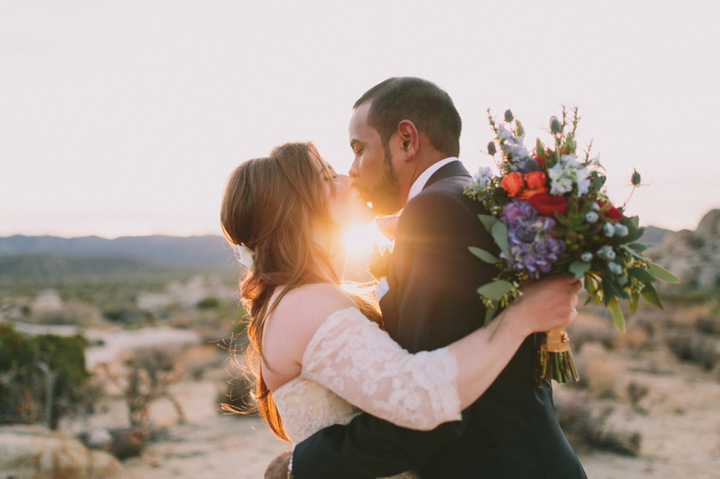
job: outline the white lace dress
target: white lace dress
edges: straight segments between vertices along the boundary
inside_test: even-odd
[[[445,348],[429,352],[409,353],[392,340],[378,325],[368,320],[357,308],[352,307],[332,313],[316,332],[304,353],[301,375],[275,390],[273,396],[287,433],[295,445],[322,428],[334,424],[346,424],[363,411],[403,427],[421,430],[430,430],[442,423],[462,419],[457,385],[458,367],[455,357]],[[411,478],[417,476],[409,472],[396,477]]]

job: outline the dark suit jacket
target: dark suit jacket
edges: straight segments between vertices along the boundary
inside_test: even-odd
[[[534,337],[529,337],[499,377],[480,399],[463,412],[463,420],[444,424],[432,431],[416,431],[402,428],[367,414],[361,414],[345,426],[336,425],[323,429],[296,446],[293,457],[294,476],[299,479],[352,478],[374,478],[388,476],[412,469],[419,471],[423,479],[476,478],[539,479],[586,478],[585,473],[557,423],[553,408],[551,383],[545,382],[541,390],[533,373]],[[471,255],[467,248],[473,244],[489,251],[496,251],[493,241],[476,216],[483,211],[481,204],[464,197],[461,189],[472,179],[460,162],[453,162],[443,167],[432,176],[421,193],[408,202],[399,221],[389,277],[390,290],[380,303],[389,335],[410,352],[437,349],[465,336],[483,325],[485,310],[476,292],[478,286],[492,281],[498,271]]]

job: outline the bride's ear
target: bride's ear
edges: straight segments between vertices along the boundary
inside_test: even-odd
[[[400,146],[405,155],[405,159],[408,160],[412,159],[416,154],[419,148],[420,136],[416,127],[412,121],[408,120],[402,120],[398,125],[397,131],[400,144]]]

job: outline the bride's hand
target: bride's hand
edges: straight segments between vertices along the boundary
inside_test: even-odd
[[[512,303],[509,309],[514,309],[518,314],[518,325],[527,335],[537,332],[543,332],[556,327],[566,326],[574,321],[577,316],[578,294],[582,288],[580,280],[561,275],[557,275],[538,281],[528,281],[521,287],[523,294]]]

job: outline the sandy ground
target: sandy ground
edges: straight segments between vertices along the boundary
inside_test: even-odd
[[[588,379],[609,378],[617,394],[612,398],[592,401],[593,408],[613,408],[605,426],[615,431],[641,434],[642,439],[639,457],[628,457],[607,453],[578,451],[590,479],[638,478],[669,479],[684,478],[697,479],[720,478],[720,371],[708,372],[696,365],[678,362],[666,347],[639,352],[628,349],[605,350],[597,344],[585,345],[577,358],[603,366],[587,375]],[[220,414],[218,403],[225,387],[225,372],[220,369],[214,373],[205,375],[202,381],[186,381],[172,386],[172,393],[182,403],[187,423],[177,424],[177,413],[168,400],[160,400],[152,405],[149,416],[159,434],[155,441],[148,443],[142,456],[124,461],[121,477],[133,479],[208,479],[220,477],[231,479],[262,479],[265,467],[276,454],[288,449],[288,445],[273,436],[257,418]],[[126,409],[122,399],[105,399],[96,415],[67,424],[64,432],[71,435],[97,427],[125,427],[128,423]],[[647,388],[648,392],[634,408],[624,393],[631,382]],[[557,386],[556,393],[559,397],[574,392],[566,386]]]
[[[646,412],[639,414],[623,401],[611,400],[615,410],[607,422],[616,430],[642,433],[642,444],[640,457],[626,457],[605,453],[579,453],[590,479],[640,478],[668,479],[683,478],[702,479],[720,477],[720,384],[715,376],[691,365],[677,364],[670,370],[643,367],[668,358],[658,357],[645,358],[640,362],[616,356],[615,361],[624,361],[629,373],[622,379],[649,385],[650,391],[640,404]],[[222,477],[238,479],[262,478],[265,467],[274,456],[288,447],[285,443],[277,439],[256,418],[218,415],[213,412],[213,406],[206,401],[214,385],[197,383],[179,385],[179,395],[187,406],[189,424],[168,426],[163,441],[150,444],[142,457],[124,461],[123,478],[144,479],[197,479]],[[155,418],[173,419],[169,405],[158,404],[154,411]]]

